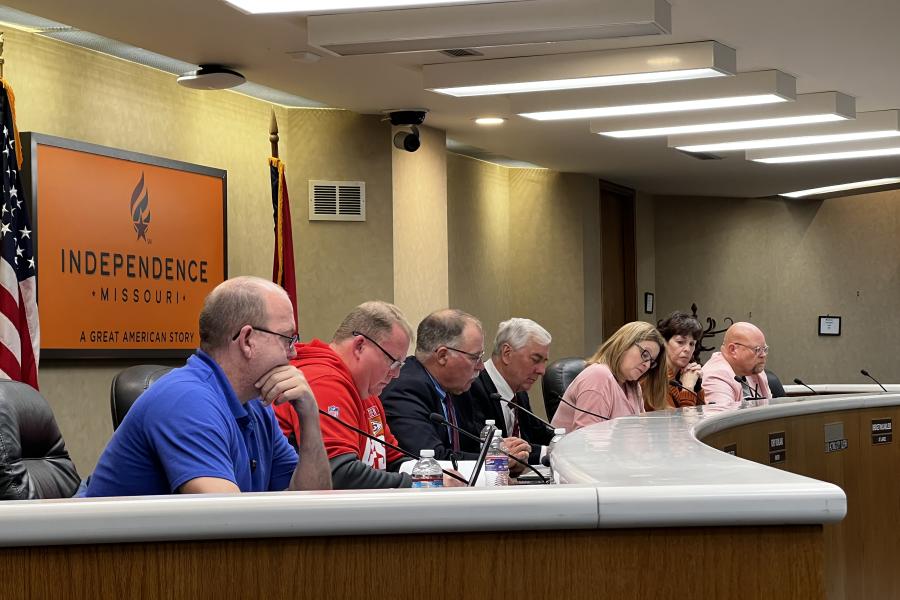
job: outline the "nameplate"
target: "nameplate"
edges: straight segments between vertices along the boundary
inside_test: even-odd
[[[848,448],[848,442],[844,434],[844,430],[843,421],[824,424],[824,436],[825,440],[824,449],[825,453],[829,453],[844,450]]]
[[[768,433],[769,464],[783,463],[786,459],[786,435],[784,431]]]
[[[878,445],[887,444],[892,442],[892,418],[886,418],[884,419],[875,419],[871,421],[871,427],[872,445]]]

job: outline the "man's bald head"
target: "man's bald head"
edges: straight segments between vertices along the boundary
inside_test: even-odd
[[[768,350],[763,332],[756,326],[747,322],[739,322],[731,325],[725,333],[721,351],[724,357],[733,369],[736,375],[743,376],[761,373],[765,368]]]

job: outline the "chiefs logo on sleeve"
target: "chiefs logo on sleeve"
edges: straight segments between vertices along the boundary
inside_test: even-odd
[[[386,449],[384,445],[367,439],[366,447],[363,453],[362,460],[365,464],[376,469],[384,470],[386,467]],[[376,407],[370,406],[366,411],[370,427],[371,434],[380,439],[384,440],[384,428],[382,416]]]

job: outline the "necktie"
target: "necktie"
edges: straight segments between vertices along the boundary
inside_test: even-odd
[[[455,410],[451,396],[447,394],[444,399],[446,410],[447,410],[448,420],[454,427],[458,426]],[[451,427],[448,432],[450,436],[453,452],[457,452],[460,450],[459,433],[457,429]]]
[[[520,437],[520,421],[519,408],[517,404],[513,404],[511,405],[513,420],[513,424],[511,432],[511,437]]]

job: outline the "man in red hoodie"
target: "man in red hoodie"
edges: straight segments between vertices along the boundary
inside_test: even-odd
[[[296,345],[297,357],[290,362],[302,371],[315,395],[320,409],[335,417],[376,437],[396,445],[396,438],[390,432],[379,395],[387,383],[398,376],[408,349],[412,335],[411,327],[397,307],[386,302],[372,301],[357,306],[345,317],[328,344],[316,339],[308,343]],[[412,484],[409,475],[396,472],[405,457],[398,452],[356,433],[327,416],[320,416],[320,425],[331,468],[334,489],[362,489],[408,487]],[[279,426],[296,448],[300,430],[296,412],[286,403],[275,408]]]

